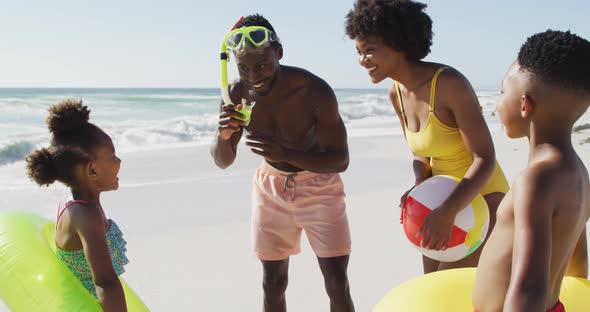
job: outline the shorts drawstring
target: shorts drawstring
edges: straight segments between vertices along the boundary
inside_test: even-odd
[[[290,180],[292,183],[292,189],[291,200],[293,200],[295,196],[296,185],[294,177],[295,178],[297,175],[297,173],[290,173],[292,174],[284,175],[286,174],[281,174],[281,176],[285,176],[286,178],[283,187],[283,192],[285,192],[287,187],[289,187],[288,183],[289,183]]]

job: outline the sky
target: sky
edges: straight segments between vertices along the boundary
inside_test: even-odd
[[[335,88],[387,88],[392,82],[372,84],[365,70],[359,66],[354,43],[344,33],[345,14],[352,8],[354,0],[236,0],[214,1],[192,0],[110,0],[92,1],[0,0],[0,87],[78,87],[215,88],[220,85],[219,48],[224,34],[241,15],[260,13],[272,23],[284,46],[283,64],[302,67],[323,78]],[[590,40],[590,23],[587,16],[590,11],[590,1],[584,0],[433,0],[424,2],[428,4],[426,11],[433,20],[433,45],[427,61],[439,62],[455,67],[465,75],[477,89],[497,89],[509,65],[515,58],[519,48],[528,36],[548,29],[569,30]],[[230,77],[237,77],[234,62],[230,62]]]

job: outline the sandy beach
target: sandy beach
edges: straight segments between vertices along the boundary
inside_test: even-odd
[[[120,155],[123,161],[120,176],[121,190],[104,194],[102,201],[108,215],[119,223],[128,242],[128,256],[131,261],[123,276],[153,311],[262,311],[261,265],[252,253],[250,245],[250,201],[252,173],[262,160],[241,144],[235,164],[226,170],[217,168],[210,157],[208,146],[184,146],[155,151],[126,153]],[[351,165],[343,175],[347,197],[347,208],[353,242],[349,270],[351,290],[357,311],[369,311],[387,291],[403,282],[421,274],[420,254],[406,241],[400,225],[397,205],[400,197],[413,181],[410,152],[402,136],[388,134],[379,136],[349,138]],[[24,162],[0,167],[0,210],[29,210],[53,219],[57,203],[66,191],[61,185],[41,189],[24,177]],[[291,258],[287,302],[289,311],[328,311],[329,307],[317,261],[303,235],[302,253]],[[528,149],[526,139],[508,140],[501,130],[493,133],[498,158],[510,181],[525,166]],[[578,144],[590,136],[590,130],[583,130],[572,137],[581,159],[590,167],[590,144]]]

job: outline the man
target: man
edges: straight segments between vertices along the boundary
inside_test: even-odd
[[[271,24],[263,17],[257,14],[241,19],[227,39],[227,47],[233,51],[238,68],[240,79],[230,86],[229,95],[233,103],[256,103],[250,121],[242,121],[246,116],[240,112],[241,104],[237,106],[221,103],[218,135],[210,150],[218,167],[227,168],[235,160],[238,144],[245,128],[248,132],[246,145],[251,146],[251,151],[261,156],[263,160],[254,177],[252,204],[253,222],[252,227],[254,251],[263,264],[264,311],[286,311],[285,291],[287,286],[289,257],[299,252],[301,229],[305,230],[311,246],[316,255],[325,280],[325,285],[330,301],[331,311],[354,311],[348,283],[347,270],[351,243],[345,207],[343,185],[338,173],[346,170],[349,162],[346,132],[333,91],[325,81],[303,69],[278,64],[283,54],[282,46]]]

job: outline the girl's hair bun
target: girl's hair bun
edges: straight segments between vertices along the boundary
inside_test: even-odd
[[[82,100],[67,99],[53,106],[49,109],[49,115],[47,118],[47,124],[50,132],[51,132],[55,135],[62,133],[75,131],[87,125],[88,125],[90,111],[87,106],[82,106]]]
[[[53,158],[52,152],[47,148],[43,148],[35,151],[26,158],[27,168],[27,175],[34,181],[40,185],[48,185],[53,183],[57,180],[58,176],[58,170],[55,165]]]

